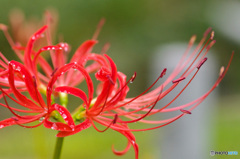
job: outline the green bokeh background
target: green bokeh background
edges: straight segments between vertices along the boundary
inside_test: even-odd
[[[131,89],[129,95],[133,96],[147,88],[150,59],[156,48],[160,45],[172,42],[187,42],[192,35],[196,34],[199,41],[203,33],[210,25],[208,19],[209,10],[211,10],[209,4],[215,5],[220,1],[206,0],[197,1],[183,0],[137,0],[70,0],[66,1],[52,0],[31,1],[29,0],[22,1],[12,0],[0,0],[0,23],[9,24],[8,19],[9,12],[15,8],[21,9],[25,14],[26,18],[35,17],[41,19],[45,10],[49,8],[53,8],[57,10],[59,14],[59,26],[57,32],[63,35],[66,42],[70,44],[73,51],[84,41],[91,38],[96,28],[98,21],[103,17],[107,20],[99,36],[99,42],[94,51],[99,52],[105,43],[110,42],[111,46],[108,54],[113,58],[117,65],[119,70],[130,76],[136,71],[138,73],[138,77]],[[240,76],[239,69],[240,65],[239,58],[239,42],[235,42],[228,39],[220,32],[215,29],[217,42],[213,49],[218,59],[220,64],[226,65],[232,50],[235,50],[236,54],[230,70],[218,89],[221,96],[218,101],[220,109],[217,113],[215,136],[217,140],[216,149],[227,151],[230,145],[240,152],[239,143],[240,124],[239,105]],[[24,129],[16,126],[0,130],[0,158],[6,159],[15,158],[23,159],[42,158],[51,158],[54,145],[56,132],[50,130],[46,130],[42,127],[35,129]],[[63,151],[63,158],[120,158],[111,153],[111,145],[115,144],[117,148],[122,149],[126,143],[124,137],[115,132],[110,130],[104,133],[98,133],[93,129],[88,129],[74,136],[66,138]],[[153,142],[156,135],[159,135],[159,131],[151,131],[135,133],[140,147],[140,158],[157,158],[156,154],[159,149]],[[0,34],[0,51],[10,59],[14,55],[1,31]],[[133,149],[122,158],[133,158],[134,154]],[[0,119],[5,115],[0,112]]]

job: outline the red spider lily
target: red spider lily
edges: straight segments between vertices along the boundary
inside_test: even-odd
[[[104,21],[101,21],[93,39],[85,42],[79,47],[68,64],[67,59],[67,55],[69,48],[66,43],[60,43],[56,45],[52,45],[48,37],[47,38],[49,45],[42,47],[37,51],[34,51],[33,47],[36,41],[41,37],[48,27],[47,25],[38,30],[30,39],[26,47],[12,46],[18,56],[24,64],[23,65],[15,61],[10,62],[1,54],[0,64],[2,67],[0,74],[0,81],[2,86],[8,87],[11,89],[1,88],[2,94],[7,104],[0,104],[8,109],[16,116],[0,122],[0,127],[16,124],[27,127],[28,126],[22,124],[30,123],[44,117],[42,121],[36,125],[30,127],[35,127],[43,123],[45,127],[60,131],[58,132],[57,137],[63,137],[75,134],[91,126],[93,126],[98,132],[103,132],[110,128],[122,134],[128,139],[128,143],[126,147],[123,151],[116,151],[113,147],[113,152],[117,155],[124,155],[133,145],[136,159],[138,158],[138,146],[132,131],[143,131],[155,129],[165,126],[177,120],[186,114],[190,114],[217,86],[221,81],[225,75],[230,65],[233,55],[232,55],[226,70],[222,67],[218,78],[210,90],[194,101],[172,108],[168,108],[182,93],[192,81],[202,66],[207,61],[206,55],[215,42],[213,39],[214,33],[209,28],[194,51],[191,54],[189,51],[195,41],[196,37],[192,36],[188,47],[175,69],[161,85],[151,91],[152,87],[166,74],[167,69],[164,69],[154,83],[148,88],[136,97],[130,98],[126,97],[129,90],[128,84],[133,82],[136,77],[136,72],[128,81],[125,74],[118,71],[115,63],[107,54],[101,55],[90,52],[96,43],[96,38]],[[71,114],[64,105],[57,104],[53,100],[56,94],[68,94],[73,95],[81,99],[83,103]],[[177,87],[182,80],[188,80],[187,84],[181,90],[168,104],[158,109],[155,107],[157,102],[162,99]],[[147,119],[156,114],[173,111],[179,111],[179,115],[169,119],[159,120],[153,120]],[[150,128],[140,129],[133,129],[129,128],[130,123],[140,122],[148,124],[156,124]],[[17,109],[9,106],[5,98],[5,94],[7,96],[28,110]],[[45,51],[50,51],[53,67],[40,55]],[[74,87],[86,80],[87,88],[87,93],[78,87]],[[62,120],[58,118],[56,122],[51,121],[57,111],[61,116]],[[15,113],[15,111],[26,113],[34,113],[38,115],[25,116]],[[20,93],[27,90],[31,96],[31,100]],[[99,82],[98,86],[95,90],[93,82],[96,78]],[[45,94],[47,99],[46,105],[40,93]],[[104,130],[99,129],[96,123],[105,126]],[[13,93],[16,98],[16,100],[9,96],[8,93]],[[6,28],[2,25],[1,27],[7,36]],[[37,66],[41,69],[43,73],[41,73],[37,70]],[[95,71],[95,79],[90,76]],[[90,61],[94,62],[89,65],[86,63]],[[97,96],[93,97],[95,91]],[[211,36],[207,39],[210,32]],[[20,51],[24,51],[23,55]]]
[[[77,125],[74,131],[62,131],[57,134],[58,137],[62,137],[74,134],[92,125],[97,131],[102,132],[110,128],[119,132],[125,136],[128,140],[128,144],[125,150],[120,152],[113,150],[115,154],[122,155],[127,152],[131,145],[135,148],[136,158],[138,158],[138,146],[134,137],[131,131],[142,131],[156,129],[167,125],[177,120],[186,114],[191,114],[191,111],[199,105],[216,87],[224,77],[230,65],[233,56],[233,54],[225,71],[223,67],[221,69],[220,74],[217,80],[210,90],[197,99],[184,105],[173,108],[168,108],[168,106],[175,101],[191,82],[207,59],[205,56],[215,42],[215,41],[210,42],[213,38],[212,34],[205,45],[201,48],[210,30],[209,30],[204,35],[204,36],[200,43],[191,55],[187,58],[188,51],[193,44],[195,37],[191,38],[188,49],[174,71],[169,76],[165,82],[157,88],[149,92],[149,91],[156,83],[160,79],[166,74],[166,69],[164,69],[155,82],[145,91],[136,97],[132,98],[125,98],[129,89],[127,85],[135,79],[136,73],[127,81],[126,76],[122,73],[117,71],[116,65],[109,56],[105,55],[105,58],[99,55],[94,59],[92,54],[88,54],[82,61],[87,61],[91,59],[95,60],[102,66],[95,74],[96,79],[100,81],[100,83],[96,91],[97,92],[97,97],[93,98],[94,89],[93,89],[92,80],[81,63],[70,63],[60,68],[54,73],[52,78],[48,85],[47,98],[49,103],[51,103],[51,95],[55,82],[68,71],[75,69],[82,73],[82,77],[86,80],[88,87],[88,95],[83,91],[81,89],[70,86],[56,86],[54,91],[73,95],[78,97],[84,102],[73,114],[73,119],[76,121],[84,121]],[[187,79],[189,81],[179,93],[166,105],[159,109],[155,108],[156,103],[163,98],[175,88],[181,81]],[[145,120],[144,118],[160,113],[167,112],[176,111],[180,109],[180,115],[174,117],[169,119],[161,120]],[[129,129],[128,124],[136,122],[141,122],[149,124],[159,124],[159,125],[144,129]],[[103,130],[99,130],[95,124],[95,122],[107,127]],[[170,84],[172,85],[168,88],[165,87]],[[195,72],[190,78],[190,76],[193,71]]]
[[[49,28],[50,22],[50,18],[48,15],[47,20],[48,25],[45,25],[32,35],[27,44],[26,47],[20,46],[19,43],[15,43],[8,32],[8,27],[0,23],[0,28],[4,33],[12,48],[16,54],[19,58],[24,64],[19,63],[15,61],[8,61],[1,52],[0,55],[0,85],[5,88],[1,88],[2,93],[0,97],[4,96],[6,104],[1,104],[5,107],[9,108],[12,113],[17,117],[10,119],[13,123],[8,124],[3,121],[2,127],[8,126],[14,124],[28,123],[28,121],[23,121],[19,119],[21,115],[16,114],[13,110],[21,112],[30,113],[43,113],[39,118],[45,117],[44,125],[49,128],[55,129],[55,128],[56,123],[51,124],[48,120],[52,115],[56,109],[62,117],[62,122],[66,123],[69,128],[74,126],[68,123],[73,123],[71,117],[69,118],[70,114],[66,109],[59,105],[50,103],[48,102],[49,105],[44,104],[40,93],[45,94],[49,94],[47,88],[48,83],[57,69],[63,66],[67,61],[67,57],[69,50],[68,44],[64,43],[60,43],[56,45],[51,45],[51,40]],[[101,28],[105,20],[101,20],[97,30],[93,37],[93,40],[89,40],[85,42],[79,47],[70,61],[71,62],[78,62],[84,65],[84,61],[81,61],[91,50],[93,46],[97,43],[96,39]],[[29,92],[30,96],[34,101],[27,104],[31,105],[37,103],[43,109],[37,109],[39,111],[36,112],[28,110],[21,110],[8,106],[7,101],[5,95],[6,95],[17,103],[22,102],[20,105],[24,104],[24,100],[31,101],[31,100],[26,98],[21,92]],[[73,76],[81,76],[80,74],[76,74],[75,71],[69,71],[67,76],[63,77],[58,81],[57,80],[56,85],[69,85],[74,86],[81,82],[84,79],[82,77],[78,78],[73,81],[71,78]],[[53,67],[40,55],[45,51],[50,51]],[[92,72],[101,66],[96,62],[86,67],[85,69],[87,73]],[[38,41],[39,39],[44,37],[46,31],[46,40],[49,45],[47,46],[40,47]],[[34,86],[37,88],[31,88],[29,85],[29,80],[34,82]],[[91,54],[90,59],[97,59],[99,55]],[[18,99],[16,100],[8,95],[12,93]],[[37,70],[37,66],[41,69],[43,73]],[[28,106],[23,106],[32,109],[36,109]],[[40,48],[38,51],[35,51],[35,48]],[[56,129],[60,131],[63,130],[67,130],[66,129]],[[25,70],[24,74],[21,70]],[[17,74],[16,76],[13,74]]]
[[[16,116],[0,121],[0,128],[8,126],[17,124],[24,127],[29,128],[33,128],[38,126],[43,123],[48,128],[49,128],[61,131],[73,131],[72,126],[73,122],[72,118],[69,118],[70,114],[66,108],[62,106],[55,104],[48,106],[45,103],[40,93],[37,88],[37,85],[35,77],[31,75],[29,71],[27,70],[25,66],[18,62],[14,61],[10,61],[8,65],[8,76],[9,86],[11,91],[16,99],[12,98],[7,91],[2,88],[0,88],[6,104],[0,103],[0,105],[6,107]],[[15,84],[15,80],[16,76],[20,79],[22,79],[22,81],[26,86],[26,88],[30,95],[31,99],[28,98],[24,95],[16,88]],[[52,111],[57,111],[62,117],[66,123],[58,122],[53,122],[48,119],[52,116]],[[22,107],[22,109],[19,109],[9,106],[6,97],[7,96]],[[26,125],[25,124],[34,122],[41,120],[40,122],[32,126]],[[15,112],[23,113],[32,114],[30,115],[20,115]]]
[[[14,42],[8,32],[8,28],[4,24],[0,24],[0,29],[3,30],[4,34],[9,42],[9,43],[16,54],[19,58],[29,70],[31,74],[33,74],[36,78],[37,83],[39,88],[42,91],[46,90],[46,86],[50,79],[52,74],[60,67],[67,63],[68,59],[68,54],[70,50],[69,45],[66,43],[61,42],[56,45],[52,45],[49,26],[50,26],[50,20],[46,20],[48,23],[32,35],[27,44],[26,47],[21,46],[18,42]],[[93,47],[97,43],[96,39],[101,28],[104,22],[104,19],[99,22],[98,28],[94,35],[92,40],[87,40],[78,48],[69,62],[76,62],[80,63],[85,66],[86,62],[82,61],[86,55],[90,53]],[[75,86],[82,82],[83,78],[76,79],[73,81],[71,77],[74,76],[79,76],[79,74],[76,74],[75,71],[70,71],[66,76],[61,78],[57,83],[59,85],[68,85]],[[2,76],[7,73],[7,66],[8,60],[0,53],[0,58],[3,58],[0,61],[0,65],[2,68],[0,73],[1,77],[0,82],[7,85],[8,81]],[[99,68],[99,63],[94,63],[85,68],[89,73],[94,71]],[[50,51],[51,58],[53,66],[50,65],[47,61],[41,54],[48,51]],[[37,42],[42,38],[44,38],[45,34],[46,32],[46,43],[48,43],[48,46],[42,46]],[[24,87],[20,80],[18,85],[17,83],[17,87],[20,88]],[[107,50],[108,44],[103,50],[104,53]],[[34,48],[40,48],[36,52]],[[39,70],[43,71],[41,74]],[[51,17],[46,17],[48,19]]]
[[[110,128],[117,131],[125,136],[128,140],[128,144],[125,150],[118,152],[113,149],[114,153],[118,155],[122,155],[128,151],[131,144],[134,148],[137,159],[138,157],[138,146],[132,131],[143,131],[155,129],[165,126],[177,120],[186,114],[191,114],[191,111],[197,107],[218,85],[225,75],[230,65],[233,55],[233,53],[225,72],[223,67],[221,68],[219,77],[210,90],[197,99],[184,105],[182,105],[172,108],[168,108],[180,95],[188,86],[199,71],[202,65],[206,62],[207,58],[205,57],[209,50],[215,42],[213,39],[213,31],[210,37],[204,45],[203,44],[206,38],[211,29],[207,30],[199,44],[188,58],[187,55],[195,40],[195,36],[192,37],[190,41],[189,46],[176,68],[169,76],[167,80],[157,88],[151,91],[149,91],[156,83],[160,79],[167,73],[165,68],[154,83],[146,90],[139,95],[133,98],[125,98],[129,89],[127,85],[135,79],[136,73],[127,81],[126,76],[122,73],[117,71],[116,65],[109,56],[105,55],[105,58],[98,55],[98,61],[101,67],[95,74],[96,79],[100,81],[100,83],[96,91],[98,93],[96,98],[93,98],[93,91],[92,80],[84,69],[81,63],[70,63],[58,69],[49,83],[48,89],[52,91],[53,86],[57,79],[61,77],[65,72],[76,69],[83,74],[88,86],[88,96],[81,89],[70,86],[63,86],[55,87],[55,91],[70,94],[78,97],[84,102],[73,115],[74,121],[83,120],[85,121],[76,126],[75,131],[62,131],[57,134],[58,137],[62,137],[74,134],[92,125],[97,131],[102,132]],[[188,83],[182,89],[168,104],[158,109],[155,108],[156,103],[162,99],[173,90],[182,81],[188,79]],[[143,119],[159,113],[170,112],[173,111],[180,111],[179,115],[169,119],[161,120],[147,120]],[[143,129],[129,129],[128,124],[138,122],[150,124],[157,124],[159,125]],[[95,124],[95,122],[107,127],[103,130],[99,130]],[[89,53],[83,61],[88,61],[93,56]],[[51,103],[51,95],[48,93],[48,102]],[[196,72],[191,76],[190,76],[192,72]],[[169,88],[165,87],[170,84]]]

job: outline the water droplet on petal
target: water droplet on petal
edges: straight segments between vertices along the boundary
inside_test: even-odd
[[[67,115],[66,114],[62,114],[63,119],[66,119],[67,117]]]
[[[0,125],[0,129],[4,127],[4,125]]]
[[[39,122],[42,122],[45,118],[46,117],[41,117],[39,120]]]
[[[21,67],[18,66],[14,69],[17,71],[21,71]]]
[[[51,128],[51,129],[56,130],[58,128],[56,124],[54,122]]]
[[[70,128],[73,130],[71,131],[75,131],[75,125],[70,125]]]
[[[12,64],[12,68],[15,69],[15,64]]]

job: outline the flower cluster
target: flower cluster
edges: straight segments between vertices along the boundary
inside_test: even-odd
[[[68,44],[63,42],[53,45],[51,40],[49,27],[50,23],[48,23],[34,33],[29,39],[26,46],[21,46],[19,42],[15,42],[9,34],[7,26],[0,24],[0,28],[4,33],[12,48],[20,60],[20,62],[6,59],[4,55],[0,52],[0,82],[1,96],[5,102],[0,105],[7,108],[13,115],[13,117],[0,121],[0,128],[13,125],[18,125],[27,128],[32,128],[43,125],[47,128],[59,131],[56,137],[63,137],[75,134],[92,126],[99,132],[103,132],[110,128],[120,133],[126,137],[128,141],[126,148],[121,151],[116,151],[113,147],[113,152],[117,155],[122,155],[126,153],[132,145],[135,151],[135,157],[138,158],[138,146],[132,131],[143,131],[155,129],[165,126],[177,120],[186,114],[191,114],[192,110],[198,106],[218,85],[225,75],[231,62],[232,56],[226,69],[221,68],[220,74],[215,83],[210,90],[194,101],[172,108],[169,107],[189,85],[207,59],[206,55],[215,42],[214,38],[214,32],[209,29],[205,32],[202,39],[193,52],[188,52],[194,43],[196,36],[191,38],[187,49],[175,69],[162,84],[154,89],[152,87],[166,74],[168,69],[164,68],[154,83],[148,88],[137,96],[130,98],[126,96],[129,90],[128,84],[134,81],[136,77],[136,72],[128,80],[124,73],[118,71],[115,62],[106,54],[107,46],[101,54],[92,53],[93,46],[97,43],[97,37],[104,20],[101,20],[97,30],[92,39],[84,42],[75,52],[71,59],[68,59],[70,50]],[[178,86],[184,80],[189,80],[183,88],[168,104],[159,108],[155,108],[157,102],[161,100]],[[150,120],[148,117],[171,111],[179,111],[179,115],[168,119],[160,120]],[[71,113],[68,109],[68,95],[73,95],[81,100],[77,108]],[[130,123],[140,122],[153,125],[153,126],[143,129],[133,129],[129,128]],[[8,104],[7,97],[15,102],[18,107]],[[86,82],[87,90],[84,91],[79,85]],[[98,128],[99,124],[105,127],[104,131]],[[50,54],[50,63],[47,57],[42,54]],[[97,81],[97,87],[93,86],[95,81]],[[55,101],[60,99],[60,104]],[[95,77],[89,75],[95,73]],[[46,42],[38,42],[40,40]]]

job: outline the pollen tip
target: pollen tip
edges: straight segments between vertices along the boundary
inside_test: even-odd
[[[118,118],[118,114],[115,114],[113,121],[113,125],[114,124],[116,123]]]
[[[4,24],[0,23],[0,29],[4,31],[6,31],[8,27]]]
[[[99,21],[98,27],[102,27],[104,24],[106,20],[105,18],[101,18],[100,23]]]
[[[19,120],[15,117],[11,117],[11,119],[15,120],[13,121],[17,121]]]
[[[210,35],[210,39],[213,40],[214,36],[214,33],[216,32],[212,31]]]
[[[36,87],[37,87],[36,77],[34,76],[32,76],[35,88]]]
[[[59,68],[55,68],[53,72],[52,72],[50,76],[52,77],[58,69]]]
[[[135,71],[130,80],[130,84],[131,82],[132,84],[135,79],[137,74]]]
[[[167,68],[164,68],[160,75],[160,79],[161,78],[166,74]]]
[[[106,76],[111,84],[114,85],[115,84],[112,78],[108,75],[106,75]]]
[[[196,35],[193,35],[190,40],[190,44],[193,44],[194,43],[196,39]]]
[[[53,18],[49,10],[45,10],[44,15],[45,13],[46,18],[47,18],[51,21],[49,22],[53,22]]]
[[[199,64],[197,67],[197,69],[200,69],[203,64],[207,61],[207,57],[205,57]]]
[[[184,77],[180,77],[179,79],[175,80],[172,81],[173,84],[179,82],[180,82],[186,78]]]
[[[223,74],[225,70],[225,67],[223,65],[220,69],[219,76],[221,77]]]
[[[182,109],[180,109],[181,112],[187,114],[192,114],[190,111]]]

